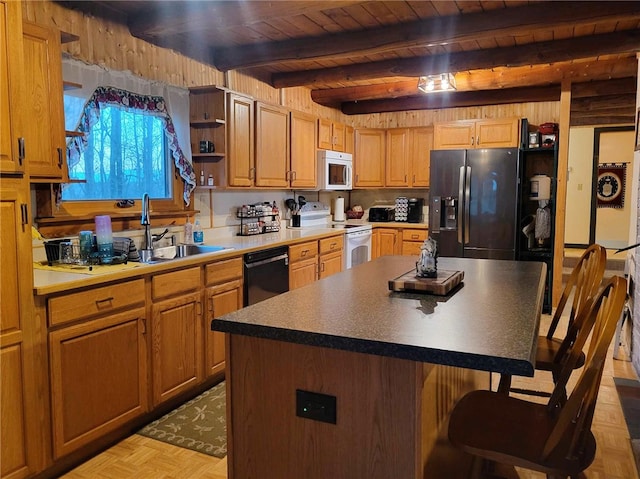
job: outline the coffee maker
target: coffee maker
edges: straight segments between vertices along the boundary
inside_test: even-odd
[[[424,199],[420,198],[409,198],[407,208],[407,223],[421,223],[423,220],[423,213]]]

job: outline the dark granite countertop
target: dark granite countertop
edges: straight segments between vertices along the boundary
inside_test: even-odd
[[[525,262],[452,258],[439,258],[438,269],[464,271],[464,284],[446,296],[388,291],[388,281],[414,269],[416,257],[407,256],[386,256],[213,320],[212,330],[277,340],[401,358],[418,361],[527,376],[533,376],[533,367],[544,288],[545,264],[538,262]]]

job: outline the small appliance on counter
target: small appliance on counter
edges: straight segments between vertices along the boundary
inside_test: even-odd
[[[391,222],[395,221],[395,206],[372,206],[369,210],[369,222]]]
[[[407,206],[406,221],[410,223],[421,223],[423,220],[423,213],[424,199],[420,198],[409,198]]]
[[[395,222],[404,222],[408,221],[408,201],[407,197],[397,197],[395,201]]]

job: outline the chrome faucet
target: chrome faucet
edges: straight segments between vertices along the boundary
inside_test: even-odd
[[[150,201],[148,193],[144,193],[142,199],[141,225],[143,225],[145,230],[144,237],[144,244],[142,249],[150,251],[153,250],[153,239],[150,228],[150,216],[149,218]]]

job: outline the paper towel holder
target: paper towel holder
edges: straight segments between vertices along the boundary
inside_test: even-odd
[[[334,205],[333,220],[337,222],[344,222],[345,220],[344,199],[342,196],[338,196],[334,201]]]

